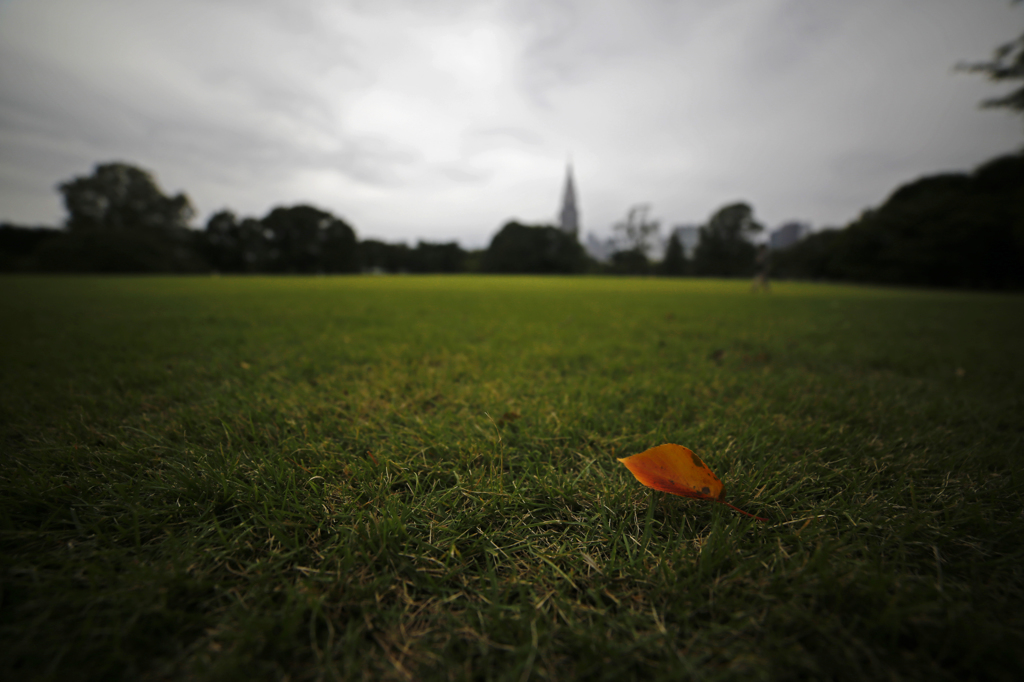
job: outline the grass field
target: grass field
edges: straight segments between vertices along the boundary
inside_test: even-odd
[[[609,278],[454,277],[193,278],[0,278],[0,443],[0,676],[4,679],[501,679],[506,680],[1021,679],[1024,666],[1024,296],[779,283],[771,295],[752,295],[746,282]],[[770,521],[762,524],[721,506],[644,489],[616,459],[665,442],[684,444],[699,453],[725,483],[727,500]]]

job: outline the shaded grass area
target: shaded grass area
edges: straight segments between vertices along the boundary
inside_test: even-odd
[[[308,278],[3,278],[0,379],[0,568],[0,673],[7,679],[708,679],[1016,679],[1024,669],[1024,464],[1024,297],[781,283],[771,295],[750,295],[746,282],[472,277]],[[643,489],[615,459],[672,441],[693,448],[724,481],[728,500],[771,521],[759,524],[725,508]]]

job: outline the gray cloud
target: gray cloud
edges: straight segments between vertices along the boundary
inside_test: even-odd
[[[842,224],[885,197],[896,184],[930,172],[968,167],[1021,144],[1020,118],[975,107],[996,89],[978,77],[952,72],[956,61],[981,58],[1021,30],[1024,12],[1000,0],[863,0],[725,0],[716,3],[606,0],[393,2],[113,2],[100,0],[0,1],[0,220],[55,223],[62,216],[53,185],[111,158],[133,162],[154,171],[169,191],[187,190],[203,216],[224,206],[258,216],[275,204],[309,201],[351,219],[361,235],[395,239],[452,239],[481,246],[504,219],[552,220],[567,157],[574,157],[585,229],[603,233],[635,202],[650,202],[665,223],[700,221],[726,201],[745,198],[769,224],[796,217],[820,224]]]

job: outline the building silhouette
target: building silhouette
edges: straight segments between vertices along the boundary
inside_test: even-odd
[[[563,233],[569,234],[578,239],[579,225],[579,215],[577,207],[576,196],[571,163],[567,164],[567,171],[561,209],[559,215],[559,226]]]

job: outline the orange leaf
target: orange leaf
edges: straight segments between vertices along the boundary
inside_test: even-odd
[[[720,480],[700,458],[686,447],[674,444],[663,444],[632,456],[619,459],[642,484],[648,487],[675,495],[723,503],[737,511],[761,521],[768,520],[748,513],[724,501],[725,488]]]

